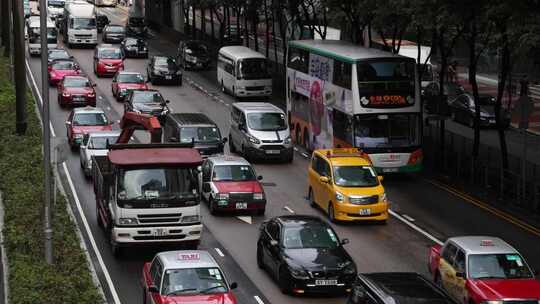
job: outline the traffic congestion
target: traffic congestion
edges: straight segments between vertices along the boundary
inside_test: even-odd
[[[482,210],[471,211],[460,201],[456,211],[437,205],[437,200],[448,204],[461,199],[413,181],[423,167],[420,98],[424,91],[416,78],[415,59],[337,41],[307,40],[290,41],[286,72],[286,99],[277,106],[269,58],[244,46],[223,46],[216,52],[203,41],[188,39],[176,43],[162,42],[137,15],[111,1],[50,0],[48,10],[33,8],[32,14],[48,11],[48,76],[52,125],[57,137],[64,137],[72,150],[67,162],[71,184],[82,207],[76,220],[90,224],[86,236],[98,242],[91,260],[101,260],[97,278],[109,286],[104,296],[125,303],[389,303],[540,304],[540,285],[536,268],[540,266],[537,235],[530,235],[498,218],[492,218]],[[36,80],[40,72],[39,20],[30,15],[26,22],[28,66]],[[421,224],[398,210],[410,207],[405,201],[415,201],[418,218],[436,211],[441,215]],[[452,212],[463,213],[464,219],[451,223],[444,218]],[[469,221],[478,217],[478,225]]]

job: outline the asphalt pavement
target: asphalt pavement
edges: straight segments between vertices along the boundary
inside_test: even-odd
[[[402,271],[414,271],[427,275],[427,262],[429,246],[450,236],[476,234],[499,236],[507,240],[523,253],[533,268],[540,269],[540,231],[527,231],[520,226],[512,223],[503,215],[496,215],[455,194],[449,192],[418,175],[407,175],[386,178],[384,184],[394,212],[400,217],[391,217],[387,225],[357,224],[333,225],[341,238],[349,238],[351,242],[346,247],[361,272]],[[344,297],[293,297],[283,295],[268,275],[257,268],[255,253],[259,225],[263,220],[278,215],[294,213],[325,216],[320,210],[311,208],[306,200],[308,159],[298,152],[292,164],[268,163],[255,163],[257,174],[263,175],[268,204],[266,215],[259,217],[226,215],[220,216],[210,216],[206,204],[200,205],[205,229],[201,248],[209,250],[223,266],[230,280],[239,282],[239,288],[235,291],[240,303],[344,303]],[[65,166],[64,179],[69,190],[70,179],[76,194],[71,201],[79,201],[82,213],[75,212],[80,225],[84,226],[86,221],[89,228],[84,234],[89,248],[95,248],[91,254],[101,282],[109,299],[113,299],[116,292],[121,303],[135,303],[141,300],[140,276],[143,263],[151,259],[155,253],[166,248],[143,249],[134,248],[124,257],[117,259],[112,256],[106,237],[96,224],[95,200],[91,182],[85,179],[80,168],[78,153],[73,152],[69,156]],[[171,102],[169,106],[173,112],[203,112],[217,123],[223,134],[228,134],[230,104],[234,102],[233,98],[220,92],[215,81],[215,71],[194,72],[187,70],[184,74],[184,86],[154,86]],[[82,68],[97,85],[98,106],[104,108],[111,119],[118,120],[123,113],[123,105],[115,101],[111,93],[111,78],[96,78],[93,72],[92,49],[69,49]],[[50,89],[51,122],[56,136],[65,136],[66,129],[64,123],[70,110],[60,109],[56,101],[57,95],[55,87]],[[154,37],[149,41],[151,55],[162,54],[174,55],[176,47],[159,37]],[[127,71],[138,71],[145,74],[146,59],[127,59],[125,65]],[[114,23],[122,23],[125,19],[125,10],[115,9],[102,9]],[[27,58],[36,83],[40,84],[40,58]],[[136,132],[142,142],[147,139],[144,135]]]

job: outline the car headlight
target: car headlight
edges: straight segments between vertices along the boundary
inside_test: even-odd
[[[336,192],[335,196],[337,201],[339,202],[343,202],[345,199],[345,195],[341,194],[343,193],[337,192]]]
[[[120,225],[137,225],[137,219],[135,218],[119,218],[119,220],[118,221]]]
[[[285,137],[284,144],[290,144],[291,142],[291,138],[289,135],[286,139]]]
[[[292,277],[298,279],[309,279],[310,277],[308,273],[303,269],[301,268],[289,267],[289,270]]]
[[[70,95],[68,92],[64,92],[63,91],[62,96],[67,97],[71,96]]]
[[[120,91],[120,93],[127,93],[127,89],[125,88],[121,88]]]
[[[342,269],[344,274],[353,274],[357,272],[355,265],[350,261],[346,261],[348,262],[341,263],[337,266]]]
[[[490,300],[481,302],[483,304],[502,304],[505,302],[501,300]]]
[[[217,193],[216,195],[216,199],[221,200],[228,200],[229,198],[229,193]]]
[[[256,200],[263,200],[264,198],[264,193],[254,193],[253,195],[253,199]]]
[[[190,216],[183,216],[181,222],[184,223],[188,223],[199,222],[199,215],[192,215]]]
[[[91,98],[95,97],[95,93],[89,93],[87,96]]]
[[[83,134],[79,133],[75,133],[77,134],[74,134],[74,138],[77,139],[82,139],[83,138]]]
[[[176,72],[176,75],[182,75],[182,72],[180,70]]]
[[[260,141],[256,138],[249,136],[248,138],[251,143],[256,144],[260,144]]]

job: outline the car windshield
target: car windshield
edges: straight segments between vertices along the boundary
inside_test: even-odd
[[[249,128],[259,131],[272,131],[283,130],[287,129],[287,123],[286,125],[285,115],[281,113],[249,113],[247,116],[247,121]]]
[[[518,254],[473,254],[468,256],[468,277],[472,279],[512,279],[535,278],[522,257]]]
[[[193,200],[197,199],[198,179],[197,171],[192,168],[177,168],[172,167],[168,168],[145,168],[141,169],[125,170],[121,172],[118,182],[118,200],[124,200]]]
[[[377,175],[372,167],[368,166],[335,166],[334,169],[334,181],[336,185],[344,187],[371,187],[379,185]]]
[[[49,7],[62,8],[65,6],[65,1],[61,1],[49,0],[48,3],[48,5]]]
[[[132,103],[160,103],[160,104],[164,102],[163,98],[159,92],[153,91],[135,91],[134,90],[132,100],[131,98]]]
[[[53,50],[49,51],[49,60],[58,59],[66,59],[70,58],[69,54],[64,50]]]
[[[256,180],[255,174],[252,168],[248,165],[218,165],[214,167],[212,181],[252,181]]]
[[[172,69],[176,68],[176,63],[174,59],[173,58],[165,57],[156,57],[155,62],[155,67],[162,68]]]
[[[420,130],[420,123],[418,114],[387,114],[383,115],[359,115],[355,116],[354,129],[355,143],[355,147],[364,148],[406,147],[415,146],[419,146],[421,137]]]
[[[72,88],[87,88],[91,87],[89,80],[84,78],[77,78],[65,77],[63,82],[63,86],[65,87]]]
[[[270,77],[268,70],[267,60],[264,58],[246,58],[248,59],[243,59],[239,61],[238,72],[237,78],[240,79],[250,80],[259,79],[266,79]]]
[[[414,61],[390,60],[388,61],[377,61],[358,63],[357,66],[357,73],[360,96],[371,95],[376,95],[382,92],[392,92],[393,95],[400,94],[414,95],[415,76]]]
[[[109,26],[107,29],[108,32],[119,33],[123,33],[125,31],[123,27],[121,26]]]
[[[217,127],[185,127],[180,129],[180,142],[187,143],[191,142],[193,138],[195,142],[201,143],[210,142],[215,142],[220,140],[220,133]]]
[[[140,84],[145,83],[145,81],[144,77],[140,74],[119,74],[117,80],[120,83],[136,83]]]
[[[288,249],[313,248],[327,248],[331,249],[339,246],[337,237],[332,229],[326,226],[318,224],[307,224],[297,226],[287,227],[284,229],[283,240],[283,246]]]
[[[72,124],[75,126],[98,126],[107,125],[108,121],[104,113],[79,113],[74,115]]]
[[[99,49],[98,52],[98,57],[104,59],[120,59],[122,58],[122,54],[120,49],[114,48],[110,48],[112,49]]]
[[[88,147],[90,149],[101,149],[99,150],[107,149],[107,143],[112,144],[116,143],[118,136],[93,136],[90,140]]]
[[[75,18],[71,19],[71,28],[76,29],[92,29],[96,28],[96,19],[94,18]]]
[[[76,65],[74,62],[70,61],[56,61],[51,65],[53,69],[60,70],[74,70],[76,69]]]
[[[224,277],[219,268],[213,267],[209,268],[175,269],[166,270],[164,274],[163,279],[161,294],[170,296],[175,295],[200,294],[211,294],[228,292],[228,289]]]
[[[140,17],[132,17],[130,18],[129,19],[129,25],[132,26],[144,26],[144,19]]]

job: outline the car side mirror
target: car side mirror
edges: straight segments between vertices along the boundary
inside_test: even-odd
[[[71,121],[66,121],[65,124],[67,125],[71,125],[72,124]]]
[[[278,241],[272,239],[271,241],[270,239],[270,244],[273,248],[274,247],[278,246]]]
[[[385,178],[381,175],[379,175],[378,178],[379,182],[382,182],[384,179]]]
[[[350,242],[349,239],[345,238],[341,240],[340,243],[341,245],[345,245],[349,243]]]
[[[322,176],[319,178],[320,182],[325,183],[329,183],[329,178],[325,176]]]
[[[168,104],[170,103],[170,100],[165,100],[165,103]]]
[[[157,293],[159,292],[158,288],[154,285],[150,285],[148,288],[148,291],[152,293]]]
[[[464,272],[460,271],[456,272],[455,276],[459,278],[464,278],[465,276]]]
[[[93,87],[97,87],[97,84],[93,83],[92,86]]]
[[[263,176],[259,175],[258,177],[257,175],[257,180],[259,180],[259,181],[263,179]]]
[[[239,285],[235,282],[232,282],[230,285],[230,289],[232,290],[237,288],[238,286]]]

